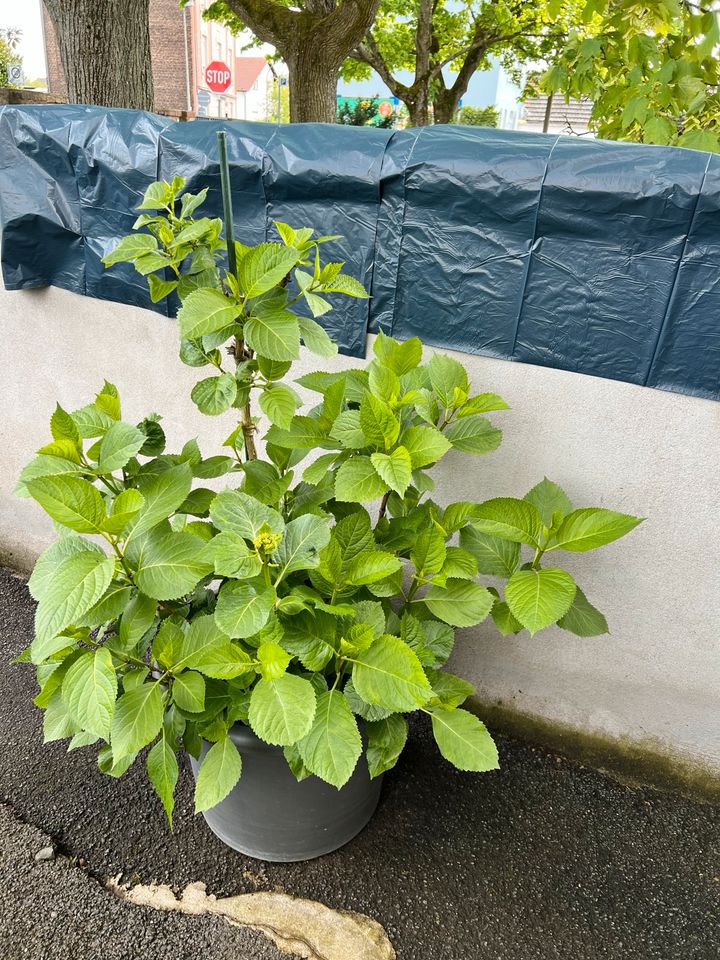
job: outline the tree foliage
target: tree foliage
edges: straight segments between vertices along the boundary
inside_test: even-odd
[[[717,55],[720,42],[720,14],[716,5],[686,0],[588,0],[581,13],[580,21],[565,47],[542,79],[547,92],[559,91],[569,97],[585,96],[593,100],[592,127],[603,137],[660,144],[672,144],[714,151],[720,150],[720,62]]]

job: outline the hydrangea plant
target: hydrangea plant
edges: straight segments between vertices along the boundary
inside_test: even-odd
[[[123,420],[118,389],[107,381],[91,404],[69,413],[58,406],[50,421],[51,440],[23,470],[19,487],[49,513],[62,535],[38,560],[28,586],[38,602],[33,643],[21,658],[36,665],[46,742],[70,737],[70,749],[97,744],[100,770],[120,777],[147,747],[146,769],[171,821],[180,749],[199,758],[203,740],[212,744],[200,764],[194,803],[198,812],[220,803],[241,776],[241,757],[228,732],[235,723],[246,724],[266,743],[280,747],[298,780],[313,774],[340,789],[349,780],[364,749],[373,778],[394,766],[406,742],[408,713],[426,713],[442,756],[464,771],[487,771],[499,764],[495,744],[479,717],[462,706],[475,688],[445,668],[457,628],[473,627],[490,616],[502,635],[539,631],[553,624],[584,637],[602,634],[608,626],[558,558],[603,546],[631,531],[640,519],[597,507],[576,509],[557,484],[544,479],[524,497],[437,504],[430,472],[444,456],[490,454],[501,442],[501,431],[485,416],[508,406],[495,392],[474,393],[462,363],[438,353],[425,362],[418,338],[401,343],[380,333],[366,368],[305,374],[295,382],[318,397],[308,411],[289,380],[302,346],[326,358],[337,348],[316,318],[329,312],[333,296],[367,297],[364,287],[336,262],[322,263],[321,246],[335,239],[277,222],[279,240],[249,247],[236,243],[233,269],[227,266],[222,220],[193,217],[207,193],[188,194],[180,178],[149,186],[132,233],[104,258],[108,267],[127,261],[148,278],[152,299],[179,296],[180,359],[206,373],[191,394],[202,414],[235,416],[223,453],[204,457],[195,438],[171,455],[156,413],[136,424]],[[202,482],[224,476],[228,487],[218,492]]]

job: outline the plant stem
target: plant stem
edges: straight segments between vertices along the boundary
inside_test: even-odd
[[[389,490],[384,494],[380,504],[378,514],[378,523],[384,518],[386,513],[387,505],[391,491]]]

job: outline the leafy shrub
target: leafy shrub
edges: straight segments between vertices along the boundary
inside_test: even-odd
[[[407,738],[407,713],[427,713],[441,754],[462,770],[483,771],[497,767],[496,747],[481,720],[461,706],[474,687],[445,669],[457,628],[471,627],[490,616],[503,636],[557,625],[582,636],[602,634],[608,624],[555,558],[605,545],[631,531],[639,519],[600,508],[575,509],[558,485],[544,479],[524,497],[441,505],[433,501],[431,470],[446,454],[487,455],[499,446],[502,432],[485,417],[508,406],[496,393],[474,393],[461,363],[438,353],[423,363],[421,342],[378,335],[366,369],[307,373],[296,382],[319,398],[308,411],[287,379],[302,344],[322,358],[336,353],[335,344],[314,318],[329,312],[333,296],[367,297],[364,287],[337,263],[321,263],[320,248],[334,239],[277,223],[280,242],[236,247],[236,273],[220,266],[225,254],[221,220],[192,217],[207,193],[183,194],[180,178],[148,188],[133,232],[105,257],[107,267],[127,260],[147,277],[154,301],[176,292],[183,303],[177,317],[182,362],[207,372],[192,389],[192,400],[209,417],[232,412],[239,421],[225,440],[225,453],[205,457],[193,438],[171,455],[157,414],[133,424],[122,419],[119,391],[107,381],[92,403],[70,413],[57,406],[50,423],[51,440],[22,472],[19,491],[36,499],[63,534],[39,559],[28,585],[38,603],[33,644],[22,657],[36,665],[46,741],[70,737],[70,749],[98,743],[101,770],[120,777],[147,746],[147,772],[171,819],[180,748],[198,758],[202,739],[213,744],[199,768],[195,810],[206,810],[224,798],[241,775],[241,757],[227,733],[234,723],[248,724],[263,741],[281,747],[298,780],[313,773],[339,788],[350,778],[363,749],[358,719],[367,732],[367,761],[373,778],[395,765]],[[270,424],[259,445],[254,400]],[[229,487],[218,494],[202,482],[226,475]],[[495,586],[480,585],[478,575],[491,577]]]
[[[459,110],[457,122],[464,125],[470,125],[497,128],[499,124],[499,112],[494,106],[490,106],[479,108],[468,106],[464,106]]]

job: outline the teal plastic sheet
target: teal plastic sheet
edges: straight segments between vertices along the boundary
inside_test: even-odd
[[[282,126],[211,120],[182,123],[140,112],[89,107],[41,105],[3,108],[0,112],[0,212],[3,277],[7,290],[54,284],[89,296],[136,304],[171,316],[178,303],[152,305],[143,279],[128,265],[105,270],[100,260],[131,227],[134,208],[150,181],[183,175],[192,191],[208,186],[207,214],[221,215],[216,131],[227,130],[236,236],[248,245],[275,238],[273,219],[343,237],[324,250],[364,282],[373,295],[368,302],[339,297],[335,310],[323,319],[345,353],[362,356],[367,332],[381,329],[401,339],[417,335],[430,344],[720,400],[720,157],[697,151],[449,125],[397,132],[311,124]]]

